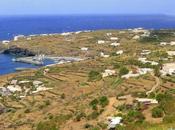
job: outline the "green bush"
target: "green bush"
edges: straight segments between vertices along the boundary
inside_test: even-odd
[[[166,123],[174,123],[175,121],[175,115],[171,114],[173,115],[167,115],[163,118],[163,122]]]
[[[102,79],[102,77],[101,73],[100,73],[96,71],[90,71],[88,77],[89,77],[89,81],[97,81]]]
[[[160,102],[167,101],[172,99],[172,95],[168,94],[170,93],[166,93],[162,94],[164,93],[159,93],[156,97],[156,99]]]
[[[129,73],[129,71],[126,67],[122,67],[121,69],[120,67],[119,74],[121,76]]]
[[[125,118],[126,122],[137,123],[142,123],[143,122],[145,118],[141,112],[136,110],[129,110],[129,111],[126,116]]]
[[[103,107],[107,106],[109,103],[109,101],[107,97],[106,96],[102,96],[101,98],[100,96],[99,103],[102,107]]]
[[[40,122],[37,126],[36,130],[59,130],[59,129],[56,124],[56,123],[50,121],[46,121],[44,122]]]
[[[51,104],[50,100],[46,100],[45,103],[46,107],[47,106]]]
[[[163,111],[160,107],[156,107],[152,109],[152,117],[155,118],[159,118],[163,117]]]
[[[96,110],[97,108],[97,106],[99,102],[97,99],[95,99],[91,101],[89,105],[93,108],[92,109]]]
[[[88,114],[88,119],[96,119],[99,115],[98,111],[93,111],[89,116]]]

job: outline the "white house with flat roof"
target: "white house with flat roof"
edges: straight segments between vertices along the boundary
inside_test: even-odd
[[[167,51],[168,55],[171,56],[175,56],[175,51]]]
[[[81,51],[88,51],[88,48],[87,47],[83,47],[82,46]]]
[[[110,57],[110,55],[105,55],[102,51],[100,54],[101,57],[106,58]]]
[[[103,40],[98,40],[97,43],[100,44],[104,44],[107,43]]]
[[[124,53],[124,51],[122,50],[120,50],[115,53],[118,55],[120,55]]]
[[[11,42],[7,40],[5,40],[1,42],[3,43],[1,44],[7,45]]]
[[[167,64],[163,64],[163,66],[161,70],[159,71],[163,74],[161,75],[168,75],[166,74],[170,75],[174,75],[175,73],[175,63],[165,63]]]
[[[111,37],[110,40],[115,41],[119,40],[119,38],[117,37]]]
[[[111,70],[107,69],[108,70],[104,70],[106,71],[102,73],[102,76],[103,78],[117,74],[116,73],[116,71],[115,70]]]
[[[114,42],[115,43],[111,43],[110,45],[115,47],[120,46],[120,43]]]
[[[18,41],[20,38],[24,38],[26,36],[22,35],[18,35],[14,37],[14,41]]]
[[[109,117],[107,118],[108,124],[108,129],[111,130],[109,129],[114,129],[118,126],[116,125],[123,125],[121,124],[122,120],[122,117]]]

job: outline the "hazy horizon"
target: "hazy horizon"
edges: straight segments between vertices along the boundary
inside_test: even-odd
[[[47,0],[39,0],[35,1],[27,0],[2,0],[0,3],[1,6],[0,15],[86,15],[90,14],[97,15],[110,15],[131,14],[132,15],[137,14],[159,14],[168,15],[172,16],[175,15],[175,8],[174,10],[175,1],[169,0],[164,1],[156,0],[153,1],[151,0],[102,0],[104,1],[98,0],[73,0],[75,1],[67,0],[62,1],[52,0],[53,1]]]

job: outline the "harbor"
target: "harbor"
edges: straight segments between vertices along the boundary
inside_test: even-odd
[[[11,55],[3,54],[1,52],[0,57],[0,75],[2,75],[16,72],[17,71],[21,71],[35,69],[39,68],[43,66],[52,66],[57,64],[61,64],[73,62],[77,62],[83,60],[85,60],[84,59],[73,57],[57,57],[49,56],[39,55],[31,57],[19,57],[17,58]]]
[[[0,54],[0,75],[8,74],[13,73],[17,72],[15,71],[20,71],[32,69],[37,69],[37,68],[51,64],[52,64],[55,62],[51,60],[44,60],[43,64],[42,65],[38,65],[30,63],[31,62],[32,57],[31,59],[31,57],[29,58],[28,59],[27,57],[27,61],[30,61],[30,62],[24,62],[25,61],[26,61],[26,59],[26,58],[23,57],[22,60],[24,60],[23,62],[22,62],[20,62],[18,58],[17,58],[19,62],[16,61],[16,62],[13,61],[17,59],[14,56],[5,54]]]

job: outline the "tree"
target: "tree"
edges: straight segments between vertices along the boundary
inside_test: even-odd
[[[119,75],[121,76],[129,73],[129,70],[125,67],[121,67],[119,71]]]
[[[102,77],[102,76],[99,72],[95,71],[90,71],[88,77],[89,77],[89,81],[97,81],[103,78]]]
[[[163,111],[160,107],[156,107],[152,109],[152,117],[157,118],[159,118],[163,116]]]
[[[104,107],[108,105],[109,103],[109,101],[107,97],[105,96],[101,96],[103,97],[100,97],[99,101],[101,106]]]

